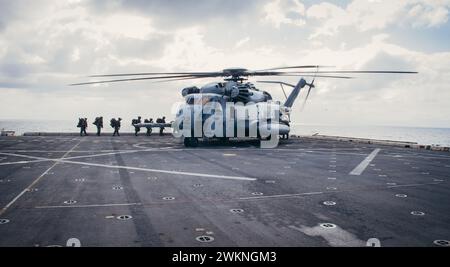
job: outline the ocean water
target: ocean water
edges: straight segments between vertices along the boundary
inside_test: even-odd
[[[416,142],[425,145],[431,145],[450,146],[450,128],[405,127],[383,126],[341,126],[319,125],[291,124],[291,134],[304,135],[311,135],[315,134],[375,139]],[[75,126],[79,121],[53,120],[44,121],[32,120],[0,120],[0,129],[16,131],[16,135],[20,135],[26,132],[76,132],[80,130]],[[126,132],[131,132],[135,129],[128,123],[123,121],[121,131]],[[109,125],[109,121],[105,119],[104,124],[103,132],[112,133],[112,129]],[[89,121],[88,132],[95,132],[96,130],[92,122]]]
[[[336,136],[351,137],[398,141],[402,141],[415,142],[424,145],[429,145],[450,146],[450,128],[439,128],[417,127],[407,127],[385,126],[336,126],[314,125],[309,125],[295,124],[291,126],[292,130],[291,131],[292,134],[306,135],[311,135],[315,134]]]

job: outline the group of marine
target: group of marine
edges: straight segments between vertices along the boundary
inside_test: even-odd
[[[119,130],[120,130],[122,118],[115,119],[113,117],[110,121],[110,126],[114,129],[113,136],[120,136]],[[80,136],[88,135],[86,131],[88,125],[87,118],[79,118],[77,126],[80,130]],[[96,117],[93,123],[96,126],[97,130],[96,136],[100,136],[103,125],[103,117]],[[140,127],[136,125],[141,123],[141,116],[138,116],[138,118],[132,120],[131,124],[135,129],[135,135],[137,136],[140,131]],[[146,135],[150,137],[152,130],[152,126],[145,126],[147,130]],[[166,123],[164,117],[156,119],[156,123],[160,123],[162,124]],[[144,123],[155,123],[151,117],[150,119],[144,119]],[[164,127],[159,125],[160,130],[158,134],[163,135]]]

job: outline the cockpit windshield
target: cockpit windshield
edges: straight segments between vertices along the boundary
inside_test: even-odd
[[[220,102],[221,96],[216,94],[194,94],[196,95],[191,95],[186,98],[186,103],[192,105],[192,104],[199,105],[205,105],[210,102]]]

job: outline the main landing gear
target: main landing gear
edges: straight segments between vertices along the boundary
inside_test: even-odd
[[[197,147],[199,143],[199,142],[198,138],[194,137],[185,137],[184,139],[184,143],[185,147]]]

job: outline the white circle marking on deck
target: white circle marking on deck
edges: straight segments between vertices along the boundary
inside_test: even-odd
[[[245,211],[242,209],[230,209],[230,212],[235,213],[242,213]]]
[[[336,228],[336,225],[331,223],[322,223],[319,225],[323,228],[327,229],[331,229]]]
[[[132,219],[132,216],[130,215],[120,215],[116,217],[118,220],[127,220]]]
[[[196,237],[196,240],[200,242],[205,243],[214,241],[214,238],[212,236],[202,235],[204,236],[200,236]]]

